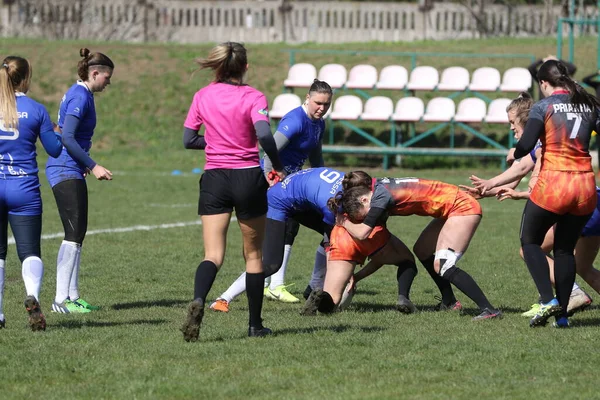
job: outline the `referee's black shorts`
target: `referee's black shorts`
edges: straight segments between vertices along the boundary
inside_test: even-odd
[[[199,181],[200,191],[198,210],[198,215],[212,215],[230,213],[235,209],[237,219],[244,220],[255,218],[266,214],[268,208],[267,195],[268,184],[260,167],[242,169],[214,169],[206,170]]]

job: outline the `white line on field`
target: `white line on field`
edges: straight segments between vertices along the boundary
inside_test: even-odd
[[[138,231],[150,231],[160,229],[167,229],[184,227],[198,225],[202,225],[202,221],[199,219],[195,221],[173,223],[154,225],[136,225],[127,227],[115,228],[110,228],[91,230],[86,233],[86,236],[93,235],[111,233],[124,233]],[[58,232],[60,233],[46,234],[41,236],[42,240],[53,239],[64,237],[64,232]],[[14,236],[13,237],[8,238],[8,244],[15,244]],[[237,220],[237,217],[232,217],[230,221],[232,222]]]

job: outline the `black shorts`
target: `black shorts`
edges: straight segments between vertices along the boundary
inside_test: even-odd
[[[244,220],[255,218],[266,214],[268,208],[267,195],[268,184],[260,167],[242,169],[216,169],[206,170],[199,181],[200,191],[198,210],[198,215],[212,215],[230,213],[235,209],[237,219]]]

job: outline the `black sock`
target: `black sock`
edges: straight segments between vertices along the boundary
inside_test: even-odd
[[[404,261],[398,264],[397,276],[398,286],[398,294],[404,296],[408,299],[411,287],[412,284],[417,274],[417,269],[416,264],[412,261]]]
[[[494,309],[481,289],[472,277],[466,272],[455,266],[446,271],[443,277],[453,284],[473,301],[475,302],[480,309],[487,308],[491,310]],[[440,260],[443,262],[446,260]]]
[[[554,294],[549,274],[549,266],[545,254],[539,245],[532,244],[522,245],[523,251],[524,259],[531,275],[535,283],[543,303],[548,303],[554,298]]]
[[[246,292],[248,301],[249,313],[249,326],[259,329],[263,329],[261,314],[263,301],[264,279],[264,272],[259,273],[246,273]]]
[[[452,305],[457,301],[450,283],[448,280],[442,278],[439,274],[435,272],[434,265],[434,255],[424,260],[420,260],[423,265],[437,286],[439,290],[442,297],[442,303],[445,305]]]
[[[323,292],[323,293],[320,304],[319,303],[318,311],[322,313],[332,313],[335,309],[336,306],[331,296],[328,292]]]
[[[567,310],[571,292],[575,280],[576,270],[574,255],[564,254],[559,255],[555,255],[555,283],[558,302],[562,308],[562,312],[559,316],[567,317]]]
[[[194,294],[194,300],[199,298],[205,301],[215,279],[216,275],[218,271],[217,267],[212,261],[205,260],[200,263],[198,267],[195,275]]]

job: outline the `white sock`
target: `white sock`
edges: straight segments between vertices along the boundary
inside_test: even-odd
[[[266,276],[264,283],[264,288],[265,288],[269,287],[271,280],[271,276],[267,277]]]
[[[227,301],[228,302],[232,301],[238,296],[246,290],[246,274],[244,271],[232,284],[219,298]]]
[[[327,259],[325,249],[321,246],[319,246],[316,252],[315,257],[315,261],[311,279],[309,284],[312,289],[323,289],[325,276],[326,275]]]
[[[25,259],[22,264],[22,276],[25,286],[27,296],[34,296],[39,302],[39,297],[43,278],[44,270],[43,262],[39,257],[35,256],[30,256]]]
[[[72,301],[79,299],[78,282],[79,273],[80,267],[81,254],[82,246],[78,246],[76,254],[76,258],[72,274],[70,279],[69,290],[69,299]]]
[[[0,260],[0,320],[4,320],[5,318],[3,312],[3,299],[4,292],[5,270],[5,260],[1,259]]]
[[[577,283],[575,281],[572,288],[572,291],[580,290],[581,289]]]
[[[67,298],[69,294],[69,287],[74,267],[76,262],[77,250],[80,245],[74,242],[67,241],[63,241],[59,250],[57,261],[57,280],[55,302],[60,303],[64,302]]]
[[[283,285],[285,280],[285,275],[291,254],[292,246],[290,245],[284,245],[284,254],[282,264],[279,270],[274,274],[271,277],[270,289],[274,289],[279,286]]]

